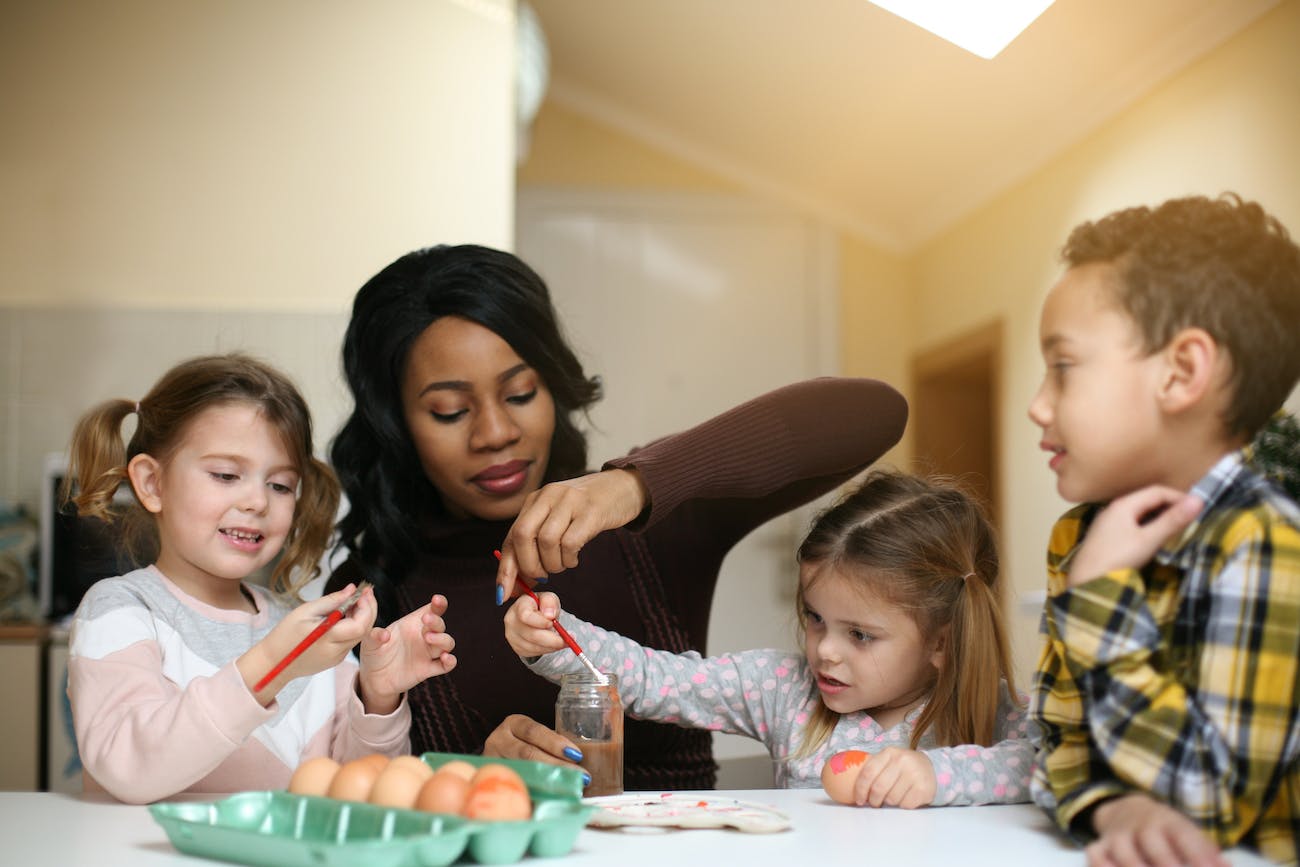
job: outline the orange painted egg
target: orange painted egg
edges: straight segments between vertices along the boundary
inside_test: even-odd
[[[486,764],[479,767],[471,779],[471,788],[481,785],[489,781],[499,781],[503,785],[514,788],[520,791],[527,791],[526,785],[518,773],[508,766],[500,764]]]
[[[491,821],[515,821],[528,819],[531,814],[531,802],[522,778],[512,769],[503,765],[489,764],[479,768],[470,784],[468,795],[462,814],[469,818]]]
[[[334,777],[340,768],[340,764],[329,756],[319,756],[301,763],[295,770],[288,785],[288,791],[293,794],[319,796],[326,796]]]
[[[847,750],[832,755],[823,766],[821,773],[821,780],[824,791],[834,800],[843,804],[854,804],[853,792],[856,781],[862,767],[869,758],[869,754],[859,750]]]

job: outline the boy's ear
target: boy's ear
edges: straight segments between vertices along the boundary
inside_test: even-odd
[[[1165,362],[1165,366],[1158,392],[1161,407],[1168,413],[1180,413],[1201,403],[1214,387],[1222,354],[1217,343],[1209,333],[1199,328],[1186,328],[1175,334],[1162,352]]]
[[[162,510],[161,482],[162,465],[148,454],[138,454],[127,464],[127,474],[138,500],[147,511],[156,514]]]

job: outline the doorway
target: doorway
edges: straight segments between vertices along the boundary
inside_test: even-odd
[[[915,467],[919,473],[936,473],[956,477],[965,488],[983,501],[995,528],[1000,526],[1001,509],[998,460],[1000,435],[998,424],[1001,386],[1000,376],[1004,324],[998,321],[962,335],[915,357],[912,364],[913,397],[911,417]]]

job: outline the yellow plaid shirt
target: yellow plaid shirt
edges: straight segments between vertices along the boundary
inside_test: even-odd
[[[1276,861],[1296,863],[1300,841],[1300,552],[1300,509],[1247,465],[1243,451],[1227,455],[1192,490],[1207,503],[1200,517],[1140,570],[1116,570],[1069,589],[1068,563],[1100,506],[1082,505],[1065,514],[1053,528],[1048,554],[1049,586],[1043,621],[1046,644],[1034,678],[1030,710],[1038,756],[1032,780],[1033,797],[1066,831],[1081,812],[1105,798],[1142,790],[1180,810],[1224,846],[1243,844]]]

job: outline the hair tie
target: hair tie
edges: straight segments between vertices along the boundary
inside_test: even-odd
[[[976,573],[973,571],[969,572],[962,576],[963,581],[965,585],[969,586],[971,579],[976,578]]]
[[[139,415],[141,411],[141,405],[139,401],[135,401],[134,410],[137,415]]]

